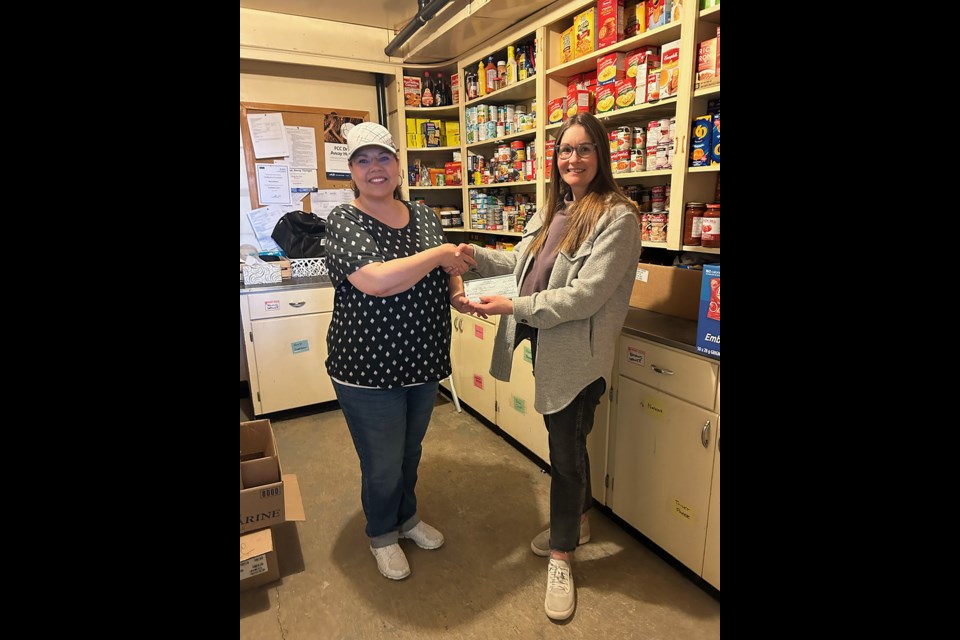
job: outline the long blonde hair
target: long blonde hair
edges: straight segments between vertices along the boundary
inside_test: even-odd
[[[571,255],[595,229],[600,219],[616,204],[626,204],[636,216],[640,215],[636,206],[622,191],[613,178],[610,160],[609,141],[607,133],[597,118],[589,113],[579,113],[566,121],[559,130],[555,141],[558,150],[565,134],[572,126],[580,125],[596,145],[598,172],[587,188],[586,194],[568,207],[567,214],[570,218],[564,235],[559,245],[559,250]],[[560,178],[558,156],[554,160],[550,177],[551,181],[543,211],[544,219],[542,230],[532,243],[529,250],[530,255],[536,256],[545,246],[547,234],[556,211],[562,206],[572,189]]]

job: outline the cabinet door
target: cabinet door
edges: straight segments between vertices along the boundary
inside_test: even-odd
[[[262,406],[261,412],[266,413],[334,400],[336,396],[324,365],[327,353],[326,336],[332,317],[331,312],[257,320],[251,322],[259,383],[259,393]]]
[[[718,416],[717,443],[711,487],[711,491],[702,577],[708,582],[719,590],[720,584],[720,440],[719,416]]]
[[[496,423],[496,380],[489,374],[496,328],[494,324],[472,316],[460,314],[458,325],[461,329],[459,337],[459,351],[455,381],[460,399],[493,423]]]
[[[549,465],[549,449],[547,432],[542,415],[537,412],[534,406],[535,398],[535,380],[533,374],[531,349],[529,340],[524,340],[519,344],[514,352],[513,362],[510,382],[497,381],[497,396],[499,405],[498,426]]]
[[[615,474],[611,505],[614,512],[699,575],[702,569],[714,452],[717,415],[620,375],[615,450]]]

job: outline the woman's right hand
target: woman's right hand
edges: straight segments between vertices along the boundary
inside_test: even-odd
[[[461,275],[478,264],[472,257],[472,249],[469,254],[463,251],[457,246],[450,243],[439,246],[440,252],[440,265],[447,274],[452,274]]]

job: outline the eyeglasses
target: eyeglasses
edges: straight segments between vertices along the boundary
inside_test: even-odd
[[[563,145],[557,148],[557,154],[560,159],[568,159],[575,150],[580,158],[588,158],[593,154],[598,145],[595,143],[581,143],[575,147],[568,145]]]

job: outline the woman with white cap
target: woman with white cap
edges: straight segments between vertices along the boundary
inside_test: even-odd
[[[426,550],[440,548],[445,536],[419,518],[415,491],[423,441],[436,399],[439,381],[450,376],[450,304],[462,312],[471,309],[459,275],[477,263],[445,241],[440,221],[431,208],[401,199],[399,158],[389,130],[378,124],[364,121],[347,133],[348,160],[356,199],[333,209],[327,220],[327,266],[335,290],[334,311],[327,337],[328,356],[326,365],[354,443],[361,465],[361,502],[367,522],[365,531],[382,576],[399,581],[410,574],[410,566],[397,540],[407,537]]]

